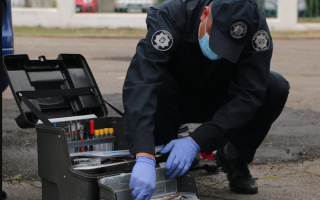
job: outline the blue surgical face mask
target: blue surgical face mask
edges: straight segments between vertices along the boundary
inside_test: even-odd
[[[211,60],[218,60],[222,58],[213,52],[211,50],[209,46],[209,37],[210,37],[207,32],[206,29],[208,18],[207,18],[205,26],[205,34],[201,40],[200,39],[200,25],[199,27],[198,38],[200,46],[201,49],[204,55]]]

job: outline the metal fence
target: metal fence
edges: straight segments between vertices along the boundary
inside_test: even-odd
[[[319,13],[320,7],[320,0],[298,0],[297,10],[298,22],[320,22],[320,11]],[[257,3],[260,9],[265,13],[266,17],[271,18],[277,18],[278,12],[278,0],[257,0]]]
[[[301,22],[320,22],[320,12],[319,14],[320,6],[320,0],[298,0],[298,21]]]
[[[259,8],[262,10],[267,18],[277,18],[278,14],[278,0],[256,0]]]

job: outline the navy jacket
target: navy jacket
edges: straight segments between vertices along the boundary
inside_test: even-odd
[[[248,40],[236,62],[224,58],[217,61],[211,61],[203,56],[198,39],[198,30],[201,15],[205,6],[209,4],[212,0],[169,0],[158,6],[149,9],[146,21],[148,31],[145,39],[140,40],[137,46],[135,54],[128,69],[123,89],[123,101],[125,113],[124,122],[125,134],[131,153],[145,152],[154,154],[154,125],[153,116],[156,112],[157,100],[165,73],[172,73],[179,84],[188,86],[187,88],[192,88],[195,82],[200,83],[203,77],[197,77],[197,70],[204,66],[220,67],[227,66],[234,69],[231,80],[227,88],[230,100],[220,107],[212,119],[204,123],[190,135],[205,153],[209,154],[213,151],[223,147],[253,116],[263,103],[268,84],[268,80],[273,47],[272,41],[265,17],[258,7],[254,8],[261,18],[256,31],[263,30],[268,36],[268,46],[263,49],[257,49],[258,36]],[[222,45],[221,48],[229,48]],[[164,42],[162,46],[159,41]]]

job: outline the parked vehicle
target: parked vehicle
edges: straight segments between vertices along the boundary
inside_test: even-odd
[[[2,0],[2,47],[2,57],[5,55],[10,54],[14,54],[14,41],[12,23],[11,5],[11,1],[9,0]],[[2,93],[8,86],[8,81],[4,73],[4,70],[2,66]],[[1,63],[3,64],[2,60]]]
[[[129,12],[131,13],[136,12],[140,13],[141,12],[147,12],[148,10],[151,6],[155,6],[157,4],[157,0],[115,0],[114,9],[115,12]]]
[[[91,13],[98,12],[99,10],[99,1],[97,0],[76,0],[76,13]]]

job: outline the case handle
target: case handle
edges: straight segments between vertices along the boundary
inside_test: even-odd
[[[101,97],[102,100],[107,104],[116,112],[122,117],[124,117],[124,113],[119,110],[106,101]],[[95,96],[99,97],[98,94],[93,91],[93,89],[90,89],[90,90]]]
[[[41,61],[45,61],[47,60],[45,56],[44,55],[41,55],[37,58]],[[41,60],[41,59],[42,59],[43,60]]]
[[[16,92],[17,94],[20,98],[25,104],[45,125],[49,126],[53,126],[53,124],[49,121],[47,117],[40,112],[28,99],[28,98],[33,99],[51,97],[72,96],[77,96],[93,94],[98,97],[100,96],[95,92],[93,90],[90,86],[86,88],[65,89],[63,90],[57,90],[29,91],[20,91]],[[101,97],[102,100],[106,103],[116,112],[122,117],[124,116],[124,113],[120,111],[116,108],[106,101]]]
[[[54,90],[32,91],[19,91],[18,90],[17,95],[25,104],[32,112],[34,114],[47,126],[53,126],[53,125],[44,114],[33,105],[28,99],[29,98],[33,99],[40,98],[52,97],[71,96],[87,95],[91,94],[90,89],[92,88],[78,88],[76,89]]]
[[[20,98],[25,104],[32,112],[33,113],[47,126],[52,126],[53,128],[53,124],[49,121],[47,117],[41,113],[42,112],[38,110],[27,98],[20,93],[18,93],[18,94]]]
[[[18,91],[17,94],[20,93],[27,97],[28,98],[33,99],[40,98],[55,97],[72,96],[76,96],[91,95],[91,88],[93,87],[86,87],[84,88],[63,89],[47,90],[29,91]]]

